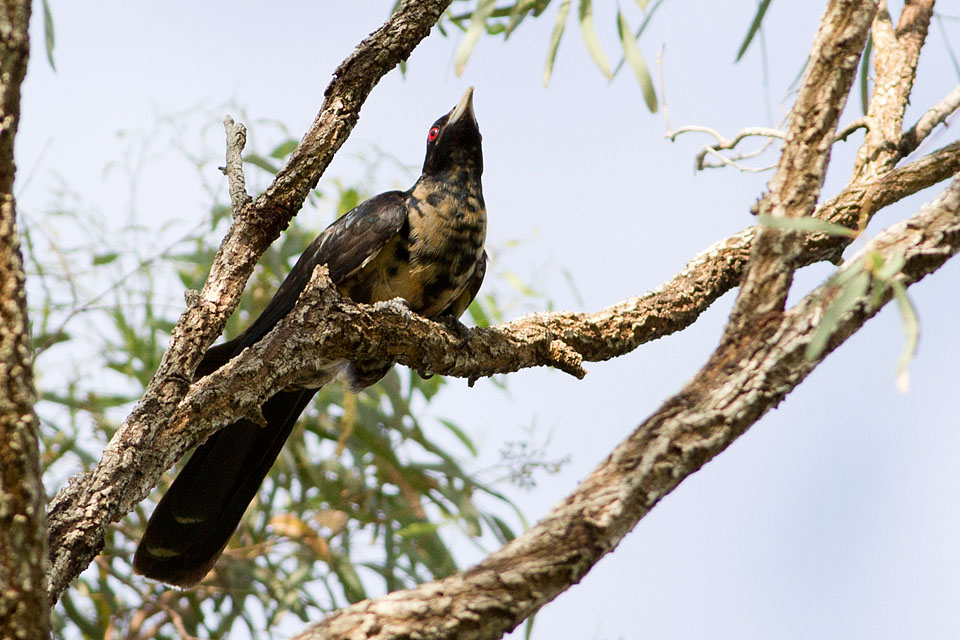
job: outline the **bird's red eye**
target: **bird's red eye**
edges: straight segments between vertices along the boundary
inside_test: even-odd
[[[431,128],[428,135],[428,139],[429,141],[433,141],[438,137],[440,129],[439,128],[439,127],[434,126],[436,127]]]

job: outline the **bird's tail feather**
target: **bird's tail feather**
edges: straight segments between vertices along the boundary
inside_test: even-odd
[[[144,576],[182,587],[193,586],[212,568],[274,462],[298,418],[318,389],[300,389],[279,392],[268,400],[262,407],[267,426],[262,427],[244,418],[215,433],[194,452],[154,511],[134,557],[134,570]]]

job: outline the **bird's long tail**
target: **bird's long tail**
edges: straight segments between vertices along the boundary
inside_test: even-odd
[[[134,570],[139,574],[174,585],[185,587],[194,585],[212,568],[275,460],[301,414],[318,389],[281,390],[261,407],[267,424],[264,428],[249,420],[242,419],[215,433],[195,451],[155,509],[134,557]],[[214,362],[222,351],[212,349],[198,373],[199,377],[220,366],[221,362]]]

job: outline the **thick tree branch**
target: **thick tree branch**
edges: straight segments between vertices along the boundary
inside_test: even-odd
[[[747,341],[730,351],[721,348],[696,377],[633,432],[569,497],[547,514],[535,527],[469,570],[446,579],[359,603],[334,613],[301,635],[300,640],[381,640],[417,637],[425,640],[497,638],[513,628],[551,599],[580,580],[603,555],[608,554],[656,503],[741,435],[767,411],[774,407],[822,361],[827,352],[810,361],[804,353],[836,291],[831,281],[818,288],[792,309],[781,315],[768,340]],[[937,269],[960,250],[960,180],[955,180],[950,188],[918,214],[882,233],[863,250],[878,253],[888,259],[902,254],[906,261],[899,278],[906,287]],[[828,344],[831,350],[855,332],[889,300],[889,294],[876,300],[868,290],[839,322]],[[860,267],[855,259],[840,270]],[[732,359],[715,357],[724,351]]]
[[[0,5],[0,638],[45,638],[49,627],[49,609],[45,588],[46,552],[46,528],[39,448],[39,422],[34,410],[36,398],[25,291],[25,276],[16,225],[16,208],[13,193],[15,172],[14,141],[20,118],[20,93],[29,55],[30,0],[5,0]]]
[[[867,133],[857,155],[853,175],[854,181],[870,180],[892,168],[901,157],[900,145],[903,135],[903,118],[914,83],[919,56],[926,37],[933,10],[934,0],[906,0],[898,25],[895,30],[885,0],[881,0],[872,29],[874,48],[873,66],[876,72],[875,85],[865,118]]]
[[[839,118],[856,74],[859,61],[876,8],[873,0],[833,0],[827,7],[814,42],[798,95],[789,117],[784,147],[775,173],[757,207],[759,215],[775,218],[794,218],[812,215],[825,175]],[[782,313],[792,279],[795,261],[802,248],[798,236],[770,227],[763,227],[753,245],[751,263],[742,283],[724,338],[733,341],[741,339],[737,331],[753,327],[748,320]]]
[[[404,0],[390,19],[382,27],[365,39],[337,69],[327,90],[321,111],[286,165],[263,194],[234,211],[234,222],[220,247],[203,290],[192,299],[172,333],[167,352],[140,402],[108,445],[96,470],[73,481],[54,498],[49,511],[51,560],[50,597],[55,601],[67,584],[86,567],[103,546],[105,526],[123,516],[146,495],[164,469],[152,465],[157,459],[132,453],[123,443],[136,442],[138,451],[150,451],[154,439],[189,388],[192,375],[206,348],[216,339],[232,311],[257,260],[294,215],[356,123],[361,105],[380,78],[404,59],[427,34],[451,0]]]
[[[580,362],[605,360],[628,353],[640,345],[688,327],[722,294],[736,286],[745,270],[759,227],[751,227],[705,250],[663,286],[645,295],[630,299],[594,313],[537,313],[494,327],[471,330],[465,339],[444,325],[415,315],[410,317],[388,306],[357,304],[340,296],[318,272],[293,311],[269,335],[219,370],[196,383],[167,421],[148,456],[161,456],[148,464],[164,470],[216,430],[256,410],[263,400],[284,387],[306,377],[331,361],[350,358],[377,360],[392,359],[418,370],[471,379],[538,366],[559,366],[558,353],[568,357],[568,372],[581,376]],[[817,216],[855,228],[862,217],[960,171],[960,142],[888,174],[874,183],[845,191],[817,209]],[[798,266],[825,259],[837,260],[850,239],[822,234],[806,234]]]

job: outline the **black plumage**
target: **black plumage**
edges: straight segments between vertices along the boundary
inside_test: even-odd
[[[385,192],[364,202],[325,229],[305,251],[259,317],[235,339],[210,348],[198,368],[196,378],[210,374],[268,333],[293,307],[317,265],[326,264],[333,282],[341,293],[365,304],[402,297],[413,311],[430,318],[459,317],[475,297],[485,274],[486,255],[483,249],[486,230],[486,215],[481,186],[482,162],[481,137],[473,111],[472,88],[466,91],[457,106],[430,127],[422,174],[410,190]],[[154,510],[135,555],[134,570],[142,575],[186,588],[198,582],[214,565],[304,409],[321,386],[337,377],[354,393],[376,382],[392,368],[393,362],[337,362],[304,388],[288,388],[271,397],[262,408],[267,423],[264,428],[244,418],[220,430],[196,450]]]

